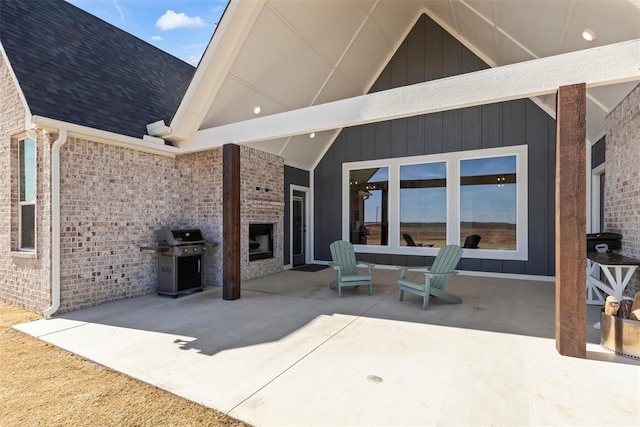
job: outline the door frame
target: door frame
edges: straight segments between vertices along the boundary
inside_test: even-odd
[[[311,260],[310,253],[311,244],[310,239],[311,230],[310,213],[310,188],[293,184],[290,185],[289,204],[289,265],[293,268],[293,237],[294,233],[293,212],[293,205],[294,191],[305,193],[304,196],[304,218],[306,231],[304,235],[304,248],[305,264],[309,264]]]
[[[605,167],[606,163],[602,163],[602,164],[592,169],[591,174],[591,214],[590,233],[604,232],[603,231],[600,226],[601,222],[601,197],[600,182],[602,175],[606,173]]]

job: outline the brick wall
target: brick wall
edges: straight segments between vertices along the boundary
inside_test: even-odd
[[[155,231],[162,227],[183,228],[200,228],[207,240],[220,242],[222,233],[221,149],[174,158],[159,156],[70,137],[61,150],[61,312],[92,306],[106,302],[145,294],[156,291],[157,255],[140,251],[140,246],[156,244]],[[221,280],[219,251],[213,250],[206,253],[204,260],[204,284],[219,285]]]
[[[605,119],[606,132],[606,170],[605,193],[605,231],[620,233],[623,236],[621,254],[640,260],[640,85],[636,87]],[[625,293],[626,296],[632,296],[640,290],[640,271],[636,271]]]
[[[245,146],[240,146],[241,200],[241,281],[276,273],[283,270],[284,240],[284,158]],[[274,257],[270,259],[249,261],[249,227],[250,223],[269,223],[274,224]]]
[[[201,228],[207,241],[222,242],[222,149],[218,149],[170,158],[71,137],[61,148],[61,300],[60,313],[154,292],[156,288],[156,254],[140,251],[140,245],[156,245],[155,230],[164,227],[192,227]],[[0,299],[36,311],[42,311],[51,304],[51,219],[50,158],[51,146],[58,136],[40,131],[37,143],[36,253],[16,252],[18,242],[17,165],[17,140],[24,128],[25,111],[6,64],[0,60],[0,95],[3,101],[0,109]],[[284,162],[281,157],[243,146],[241,150],[241,231],[243,238],[241,248],[242,281],[283,271]],[[248,229],[250,223],[274,223],[274,258],[248,262]],[[222,250],[218,248],[206,252],[204,260],[204,284],[222,285]]]
[[[178,217],[179,222],[185,225],[201,229],[207,241],[222,243],[223,226],[222,215],[223,211],[222,196],[222,149],[218,148],[210,151],[179,156],[175,161],[180,178],[175,192],[179,199],[177,203],[179,208]],[[207,284],[222,285],[222,252],[221,247],[209,249],[204,258],[204,282]]]
[[[48,224],[50,223],[49,148],[55,136],[39,132],[36,145],[37,174],[36,179],[36,251],[32,253],[18,252],[18,193],[18,159],[17,146],[20,132],[24,132],[25,122],[25,110],[9,70],[2,56],[0,56],[0,138],[0,299],[33,311],[40,311],[50,306],[50,232]]]

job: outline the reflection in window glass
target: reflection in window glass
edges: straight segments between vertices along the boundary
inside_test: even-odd
[[[19,141],[18,147],[19,175],[19,194],[20,216],[20,249],[35,249],[35,209],[36,191],[35,187],[36,181],[36,145],[34,140],[28,138],[23,140]]]
[[[446,213],[447,208],[446,201],[446,162],[406,165],[400,166],[400,246],[428,246],[441,247],[446,245]]]
[[[35,141],[31,139],[26,139],[19,142],[19,154],[20,166],[19,164],[20,180],[19,186],[20,192],[20,202],[35,202],[35,169],[36,165],[35,158]]]
[[[388,245],[388,167],[350,170],[349,215],[350,240],[352,244],[372,245]]]
[[[497,157],[465,160],[460,161],[460,213],[461,217],[460,230],[460,245],[469,248],[474,248],[504,250],[516,250],[517,193],[516,184],[516,156]]]
[[[21,206],[21,248],[30,249],[35,248],[35,205],[31,204],[32,205],[27,205]]]

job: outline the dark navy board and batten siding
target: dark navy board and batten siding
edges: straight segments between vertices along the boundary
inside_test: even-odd
[[[315,259],[330,260],[329,243],[342,238],[342,198],[342,163],[349,162],[442,153],[528,144],[528,212],[529,230],[528,235],[529,261],[509,261],[486,259],[462,259],[458,268],[464,270],[551,276],[555,274],[554,228],[555,224],[555,121],[529,99],[518,100],[345,128],[341,132],[316,168],[314,176],[315,206]],[[423,14],[369,92],[377,91],[489,68],[481,60],[428,17]],[[430,261],[430,257],[388,254],[358,254],[359,259],[380,264],[403,265],[423,265]]]

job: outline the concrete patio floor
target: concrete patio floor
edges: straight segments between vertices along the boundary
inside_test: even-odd
[[[423,312],[419,298],[406,294],[404,302],[397,302],[397,271],[375,270],[373,297],[363,288],[343,290],[343,299],[327,287],[335,273],[329,268],[315,273],[289,271],[243,283],[241,300],[223,301],[218,287],[175,299],[153,295],[127,300],[15,326],[19,330],[115,370],[256,425],[602,425],[638,425],[640,421],[640,361],[615,355],[599,347],[599,332],[589,326],[599,320],[599,307],[589,307],[587,360],[558,356],[554,339],[554,283],[466,276],[454,277],[446,289],[463,298],[463,305],[451,305],[433,298],[429,310]]]

